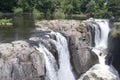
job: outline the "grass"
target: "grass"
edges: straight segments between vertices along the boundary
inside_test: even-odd
[[[8,19],[4,18],[5,19],[0,19],[0,24],[2,24],[11,23],[12,21],[12,19]]]

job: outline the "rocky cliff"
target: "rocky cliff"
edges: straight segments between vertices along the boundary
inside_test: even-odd
[[[120,75],[120,27],[118,26],[114,26],[111,30],[111,31],[108,38],[108,52],[109,54],[107,58],[108,58],[108,64],[112,64],[117,70],[119,73]]]
[[[81,23],[83,22],[72,20],[53,20],[49,21],[45,20],[46,21],[41,21],[37,23],[36,24],[37,27],[36,28],[35,35],[31,36],[32,37],[28,40],[24,41],[22,40],[18,41],[14,41],[10,43],[0,43],[0,80],[43,80],[44,78],[43,79],[45,72],[45,61],[44,57],[41,53],[36,50],[34,46],[38,46],[39,42],[43,43],[54,56],[55,56],[56,60],[58,60],[58,57],[57,52],[54,46],[54,45],[51,44],[48,39],[50,38],[52,39],[54,38],[55,40],[55,36],[53,35],[47,35],[52,31],[56,31],[61,33],[65,36],[67,40],[69,45],[70,57],[70,58],[74,73],[76,75],[76,79],[83,73],[84,73],[89,69],[95,64],[98,62],[98,59],[96,55],[94,55],[93,51],[92,53],[88,47],[89,43],[88,37],[87,37],[89,34],[86,27]]]

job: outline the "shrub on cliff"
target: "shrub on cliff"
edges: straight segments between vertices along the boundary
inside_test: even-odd
[[[120,22],[116,22],[115,21],[114,26],[111,30],[110,32],[113,37],[115,37],[120,36]]]

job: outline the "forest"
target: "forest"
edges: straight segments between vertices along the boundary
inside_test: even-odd
[[[38,13],[38,15],[41,15],[45,17],[50,17],[52,16],[56,18],[63,18],[67,15],[73,15],[71,14],[77,15],[82,14],[86,15],[90,17],[99,18],[114,18],[119,19],[120,9],[120,0],[8,0],[10,1],[6,0],[0,0],[0,14],[5,13],[13,13],[17,14],[26,13],[30,13],[34,14]]]

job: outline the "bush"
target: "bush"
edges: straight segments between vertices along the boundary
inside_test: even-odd
[[[102,10],[96,10],[93,14],[92,13],[93,17],[98,18],[110,18],[112,16],[112,12],[110,12],[106,9]]]
[[[3,23],[8,23],[12,22],[12,19],[8,19],[4,18],[6,19],[0,19],[0,24]]]
[[[0,11],[0,17],[4,16],[3,15],[2,11],[1,13]]]
[[[35,9],[34,9],[32,13],[33,13],[34,18],[36,21],[41,19],[43,16],[43,12],[42,14],[39,10]]]
[[[115,21],[114,26],[116,26],[120,27],[120,22],[116,22]]]
[[[19,15],[23,13],[23,9],[19,7],[20,8],[14,8],[13,10],[14,14]]]
[[[116,22],[115,21],[114,26],[111,30],[112,31],[110,31],[112,36],[115,37],[120,36],[120,22]]]
[[[112,37],[115,37],[120,36],[120,29],[111,29],[110,34],[111,32]]]
[[[65,17],[65,13],[60,9],[59,9],[54,12],[54,16],[52,16],[56,19],[64,19]]]

